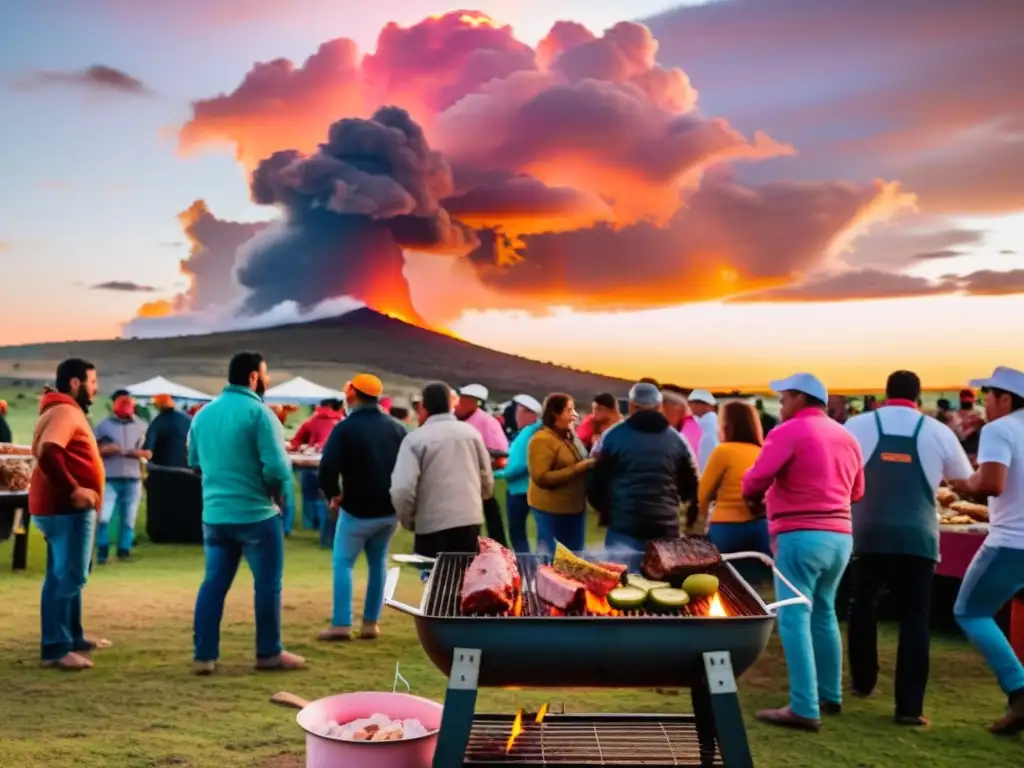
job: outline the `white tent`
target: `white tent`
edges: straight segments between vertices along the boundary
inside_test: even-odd
[[[159,376],[125,388],[133,397],[144,399],[152,398],[158,395],[164,394],[180,400],[205,401],[211,401],[213,397],[202,392],[171,381],[161,376]]]
[[[267,390],[264,394],[264,402],[280,404],[297,404],[314,405],[324,400],[331,399],[343,400],[345,396],[342,392],[324,387],[301,377],[297,377]]]

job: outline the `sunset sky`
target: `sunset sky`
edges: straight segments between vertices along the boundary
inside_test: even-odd
[[[334,314],[360,302],[503,351],[628,377],[653,376],[691,386],[755,386],[796,369],[815,371],[833,388],[878,388],[893,368],[913,368],[932,386],[955,386],[1000,364],[1024,367],[1020,342],[1024,300],[1024,71],[1024,3],[1017,0],[719,0],[708,3],[478,0],[463,11],[433,0],[177,0],[37,0],[4,10],[0,41],[0,343],[204,332]]]

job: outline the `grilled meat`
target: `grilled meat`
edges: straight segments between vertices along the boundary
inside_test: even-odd
[[[521,579],[515,555],[513,552],[492,539],[481,536],[478,540],[478,552],[482,554],[486,552],[494,552],[499,554],[505,559],[514,575],[514,587],[517,592],[521,587]]]
[[[659,580],[675,580],[691,574],[706,571],[721,563],[721,555],[715,546],[705,536],[686,536],[678,539],[658,539],[648,541],[641,567],[642,573],[649,578]]]
[[[587,561],[575,555],[567,548],[559,543],[556,548],[552,565],[557,572],[568,578],[578,581],[594,594],[605,598],[613,589],[621,585],[622,571],[610,569],[601,565]]]
[[[511,610],[515,602],[520,579],[514,556],[504,548],[489,539],[480,539],[481,552],[475,556],[465,573],[460,598],[461,610],[463,614],[502,613]]]
[[[585,588],[583,584],[560,573],[551,566],[547,565],[541,565],[537,567],[535,581],[535,590],[538,597],[545,602],[564,611],[582,610],[585,605]]]

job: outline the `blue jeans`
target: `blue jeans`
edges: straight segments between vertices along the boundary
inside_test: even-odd
[[[817,531],[794,531],[777,536],[775,562],[778,569],[811,602],[811,606],[797,605],[782,607],[778,614],[779,635],[782,642],[789,674],[791,711],[802,717],[816,719],[820,717],[819,701],[842,703],[842,644],[835,607],[836,592],[852,552],[852,535]],[[775,587],[777,598],[782,599],[794,596],[777,577]]]
[[[88,649],[82,626],[82,605],[81,594],[87,580],[92,549],[96,514],[93,509],[69,514],[34,517],[34,521],[46,540],[47,559],[40,604],[41,628],[41,658],[48,661],[58,660],[74,650]]]
[[[1005,635],[999,628],[994,618],[996,613],[1024,587],[1024,550],[983,546],[978,551],[965,574],[954,608],[954,615],[961,628],[995,674],[1003,691],[1008,694],[1024,690],[1024,667],[1018,659]]]
[[[506,493],[506,512],[508,521],[510,540],[513,551],[517,553],[529,553],[531,549],[527,532],[527,522],[530,515],[530,510],[526,494],[518,494]]]
[[[134,529],[142,494],[142,479],[124,478],[107,478],[103,503],[96,532],[97,558],[98,563],[105,563],[109,555],[109,524],[116,513],[118,520],[117,556],[122,557],[130,554],[134,538]]]
[[[317,470],[304,468],[297,471],[302,499],[302,528],[310,530],[321,530],[320,520],[321,504],[326,507],[323,502],[319,487]]]
[[[626,565],[630,571],[639,572],[646,546],[646,542],[624,533],[610,529],[608,529],[605,538],[605,546],[609,560]]]
[[[708,536],[711,542],[723,553],[750,551],[758,552],[771,556],[768,522],[765,518],[747,522],[737,523],[711,523],[708,529]]]
[[[555,514],[546,512],[530,507],[530,511],[533,515],[537,528],[538,552],[550,555],[554,553],[556,540],[574,552],[582,552],[585,546],[586,528],[586,513],[582,511],[575,514]]]
[[[321,548],[328,549],[333,549],[336,536],[337,518],[332,517],[326,501],[319,499],[318,519],[319,541]]]
[[[357,518],[340,509],[333,548],[333,602],[332,625],[336,627],[350,627],[352,623],[353,578],[353,568],[360,553],[365,551],[368,565],[367,588],[363,612],[363,622],[373,623],[379,620],[383,605],[388,549],[390,541],[397,527],[396,516],[377,518]]]
[[[220,626],[226,597],[244,555],[253,575],[255,598],[256,654],[257,659],[271,658],[281,654],[281,596],[284,552],[283,523],[280,514],[259,522],[244,524],[203,524],[206,567],[204,580],[198,592],[194,621],[195,661],[215,661],[219,655]]]

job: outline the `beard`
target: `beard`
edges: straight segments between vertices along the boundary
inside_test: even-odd
[[[266,390],[266,385],[264,379],[258,379],[255,386],[255,394],[262,400]]]
[[[88,394],[85,387],[79,387],[73,395],[74,400],[85,413],[88,413],[93,400]]]

